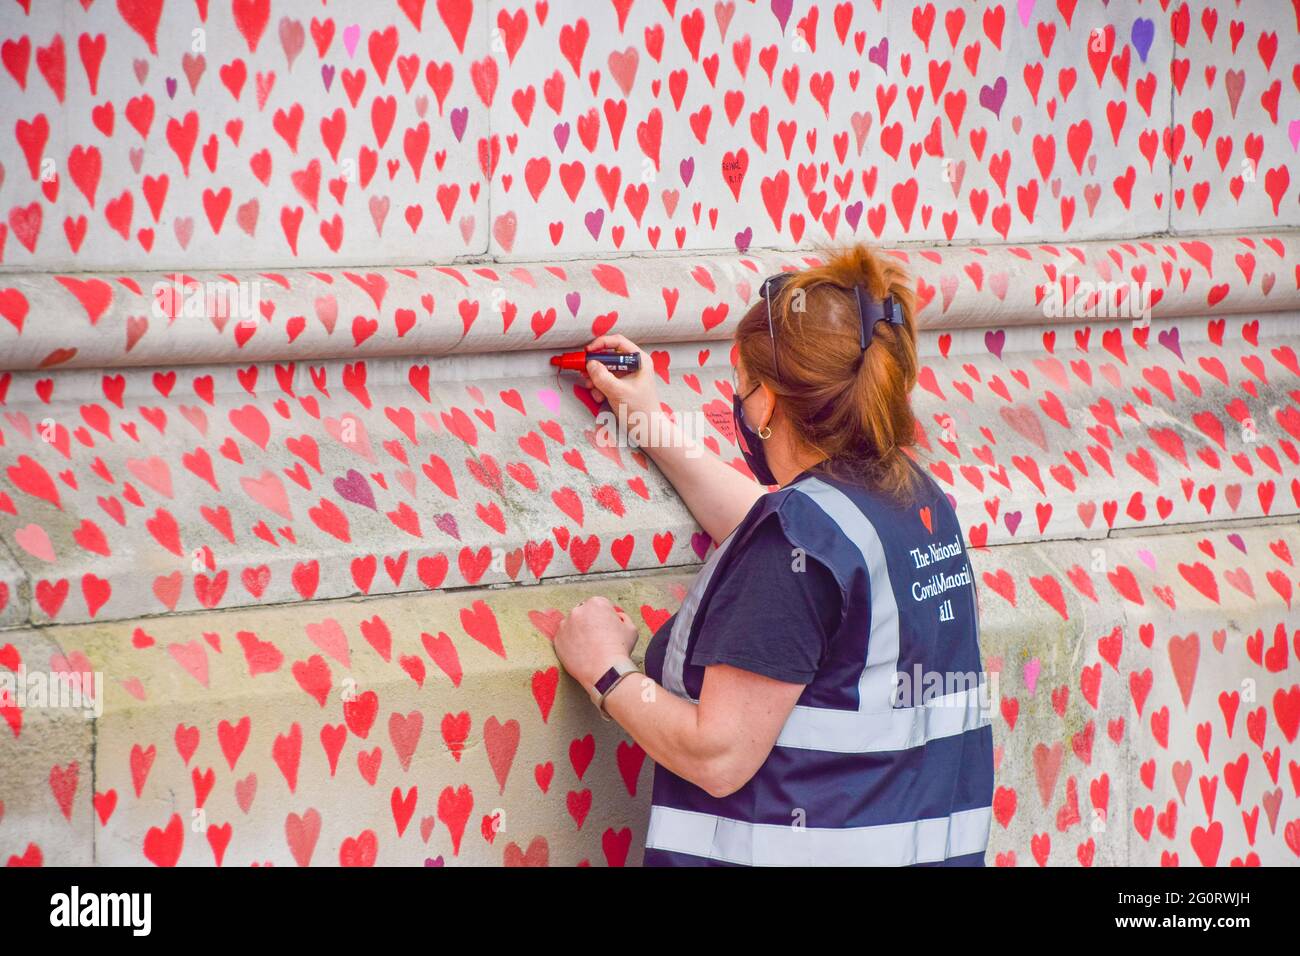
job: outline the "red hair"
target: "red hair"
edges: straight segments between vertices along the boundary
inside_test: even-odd
[[[827,457],[818,467],[829,473],[864,483],[895,498],[907,498],[915,490],[916,468],[905,453],[915,445],[917,428],[909,397],[918,372],[913,287],[900,262],[859,243],[846,247],[825,249],[821,265],[792,273],[772,299],[771,311],[780,375],[777,379],[767,319],[767,304],[761,299],[740,319],[735,335],[736,348],[751,380],[771,387],[800,444]],[[902,325],[881,321],[873,326],[871,344],[864,354],[860,349],[858,312],[854,289],[860,283],[875,300],[891,293],[902,310]]]

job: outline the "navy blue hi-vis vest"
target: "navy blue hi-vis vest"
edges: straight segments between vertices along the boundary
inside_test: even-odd
[[[728,573],[728,555],[739,553],[763,519],[776,512],[790,544],[829,567],[842,591],[842,621],[765,762],[749,782],[722,799],[656,765],[645,858],[645,865],[983,865],[990,830],[993,783],[992,703],[982,672],[975,587],[957,516],[939,486],[918,467],[923,489],[915,502],[903,507],[861,486],[806,472],[782,489],[764,495],[702,567],[676,615],[662,626],[646,651],[646,673],[674,694],[698,702],[705,668],[689,663],[698,635],[709,626],[710,595]]]

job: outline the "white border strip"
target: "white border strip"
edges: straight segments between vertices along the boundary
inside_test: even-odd
[[[721,557],[735,538],[734,528],[732,533],[717,547],[697,573],[678,611],[671,630],[662,670],[662,685],[674,695],[699,703],[687,693],[684,684],[684,669],[686,662],[686,651],[692,626],[701,601],[708,588]]]
[[[901,823],[842,829],[797,827],[791,824],[760,824],[655,805],[651,810],[646,847],[743,865],[764,866],[900,866],[939,862],[954,857],[986,851],[992,818],[991,807],[959,811],[949,816]]]
[[[859,550],[868,569],[871,594],[871,622],[865,666],[859,681],[859,710],[878,712],[892,707],[899,654],[899,613],[892,586],[883,545],[872,523],[842,491],[817,478],[811,478],[795,486],[796,491],[806,496],[823,510]],[[849,751],[853,748],[851,742],[845,741]],[[839,746],[824,749],[845,749]]]
[[[987,700],[987,683],[945,696],[939,697],[912,708],[899,708],[873,713],[796,706],[783,727],[775,746],[842,753],[875,753],[905,750],[923,746],[933,740],[959,735],[992,723],[992,703]]]

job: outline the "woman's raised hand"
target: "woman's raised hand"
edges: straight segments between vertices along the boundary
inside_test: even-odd
[[[694,440],[693,431],[683,428],[661,409],[657,393],[656,375],[649,354],[620,334],[598,336],[587,346],[588,350],[613,350],[640,355],[639,371],[618,376],[596,361],[588,362],[582,383],[598,401],[607,400],[624,434],[610,437],[606,432],[597,432],[601,443],[615,437],[644,450],[674,487],[700,525],[716,541],[722,542],[745,516],[755,501],[765,493],[764,488]]]
[[[621,426],[628,427],[628,415],[649,416],[658,410],[659,405],[650,356],[624,336],[617,334],[608,334],[596,338],[586,346],[586,351],[616,351],[627,354],[636,353],[640,355],[640,367],[638,371],[617,376],[595,360],[588,361],[581,384],[590,390],[597,401],[606,400],[618,416]]]

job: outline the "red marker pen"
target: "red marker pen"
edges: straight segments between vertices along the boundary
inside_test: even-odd
[[[585,373],[587,361],[597,360],[612,372],[636,372],[640,369],[639,353],[622,353],[610,351],[573,351],[551,357],[550,364],[559,368]]]

